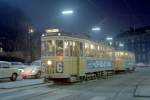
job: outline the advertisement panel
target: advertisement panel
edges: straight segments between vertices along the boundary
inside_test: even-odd
[[[112,61],[108,60],[87,60],[87,68],[90,69],[99,68],[112,67]]]

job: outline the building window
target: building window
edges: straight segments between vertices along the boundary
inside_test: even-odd
[[[145,48],[142,48],[142,51],[145,52]]]
[[[139,53],[138,57],[138,61],[141,61],[141,55]]]
[[[3,48],[0,47],[0,53],[3,52]]]
[[[147,55],[143,54],[143,58],[142,58],[144,62],[146,60],[146,56]]]

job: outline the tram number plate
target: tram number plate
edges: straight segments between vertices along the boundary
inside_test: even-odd
[[[63,73],[63,62],[57,62],[56,65],[56,72],[59,73]]]

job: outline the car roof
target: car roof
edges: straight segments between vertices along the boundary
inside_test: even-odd
[[[10,62],[4,61],[0,61],[0,63],[5,63],[12,64]]]
[[[41,62],[41,60],[34,60],[36,61],[32,61],[35,62]]]
[[[12,62],[10,63],[17,64],[15,63],[20,64],[24,64],[21,62]]]

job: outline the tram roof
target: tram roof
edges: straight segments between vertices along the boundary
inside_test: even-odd
[[[45,33],[44,36],[65,36],[74,38],[85,39],[91,41],[99,43],[98,42],[105,44],[106,43],[102,40],[98,41],[94,40],[91,38],[90,37],[90,36],[86,34],[86,35],[76,33],[64,32],[53,32],[49,33]]]
[[[135,53],[130,51],[124,50],[115,50],[115,52],[121,52],[133,54]]]

